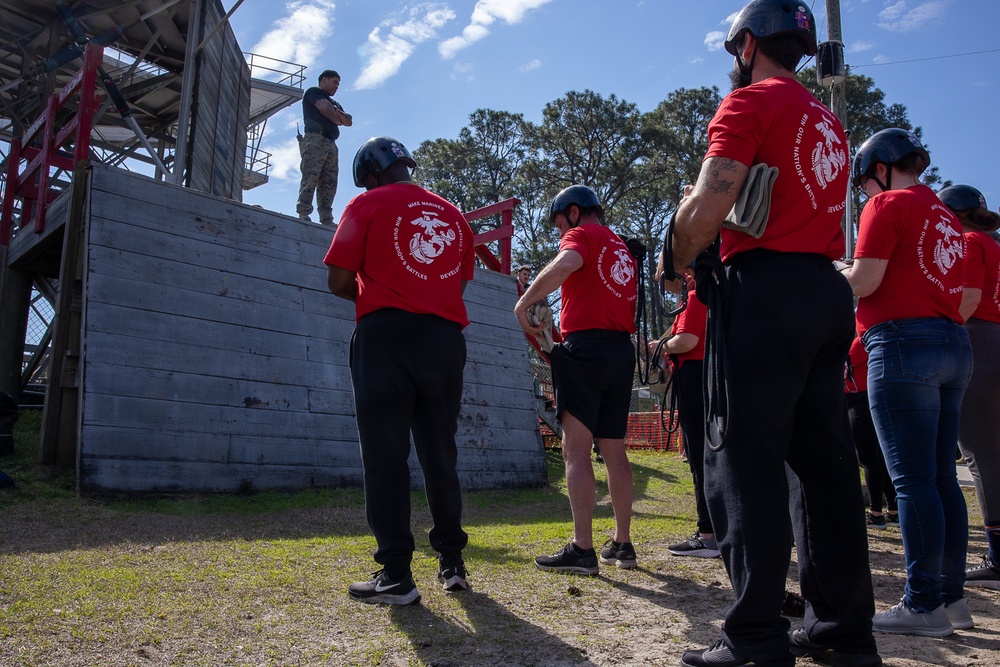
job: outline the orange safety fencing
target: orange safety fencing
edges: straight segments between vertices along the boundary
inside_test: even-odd
[[[682,452],[684,447],[681,433],[679,429],[674,433],[669,433],[662,427],[660,412],[629,413],[628,430],[625,440],[626,449]],[[547,448],[561,447],[561,440],[544,422],[538,421],[543,444]]]

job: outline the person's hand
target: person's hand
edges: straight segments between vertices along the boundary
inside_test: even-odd
[[[696,280],[694,270],[689,267],[684,269],[683,274],[684,276],[686,289],[690,292],[696,288]]]
[[[675,294],[680,294],[685,291],[686,287],[679,279],[676,279],[672,281],[665,281],[663,284],[664,291],[666,291]]]
[[[528,319],[528,305],[522,304],[520,300],[515,307],[514,312],[519,324],[524,332],[541,340],[542,338],[542,332],[545,328],[544,323],[534,324]]]

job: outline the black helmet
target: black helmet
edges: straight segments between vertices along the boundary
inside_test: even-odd
[[[880,162],[890,166],[913,153],[918,153],[921,158],[918,168],[918,175],[922,173],[930,163],[929,155],[914,133],[900,128],[888,128],[874,134],[862,144],[855,155],[852,172],[852,183],[858,188],[862,179]]]
[[[731,27],[724,45],[729,54],[737,56],[737,44],[745,32],[749,32],[757,39],[786,34],[798,35],[804,41],[807,56],[814,56],[817,50],[817,40],[815,22],[812,12],[803,0],[751,0],[738,14]]]
[[[566,211],[572,205],[578,206],[581,210],[590,208],[594,208],[598,209],[599,216],[603,221],[603,209],[599,199],[595,192],[589,187],[582,185],[573,185],[563,190],[556,195],[552,202],[550,210],[550,222],[557,213]]]
[[[956,213],[963,211],[981,208],[988,208],[984,195],[974,187],[966,185],[954,185],[941,190],[938,194],[941,201],[950,209]]]
[[[354,183],[358,187],[364,187],[364,180],[366,176],[371,175],[377,177],[398,160],[403,160],[406,165],[412,169],[417,166],[410,153],[402,143],[390,137],[384,136],[380,137],[374,137],[365,142],[356,153],[353,164]]]

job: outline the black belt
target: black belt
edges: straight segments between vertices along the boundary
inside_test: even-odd
[[[630,339],[630,334],[624,331],[601,329],[588,329],[568,333],[564,338],[568,341],[572,337],[576,339]]]

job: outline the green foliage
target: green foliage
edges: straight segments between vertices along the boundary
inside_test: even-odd
[[[467,211],[513,197],[521,201],[514,214],[513,264],[527,264],[539,271],[558,251],[559,235],[547,220],[550,201],[560,189],[578,182],[593,187],[603,202],[609,225],[623,236],[639,238],[650,250],[643,272],[649,296],[658,293],[653,277],[664,230],[679,201],[682,185],[696,183],[707,144],[707,126],[722,99],[718,87],[674,90],[653,110],[642,114],[635,105],[612,94],[606,97],[591,90],[571,91],[544,106],[540,123],[526,122],[521,114],[485,109],[475,111],[457,138],[426,141],[413,153],[419,165],[414,177]],[[851,131],[852,155],[862,140],[884,127],[903,127],[921,135],[921,128],[912,126],[905,105],[890,102],[869,76],[850,74],[846,85],[847,129]],[[830,91],[818,85],[814,67],[799,72],[798,78],[819,100],[831,105]],[[647,317],[655,337],[666,328],[658,298],[649,298]],[[935,188],[948,185],[933,166],[925,173],[924,181]],[[477,221],[477,232],[493,228],[499,221]],[[860,201],[855,201],[854,212],[860,211]]]

